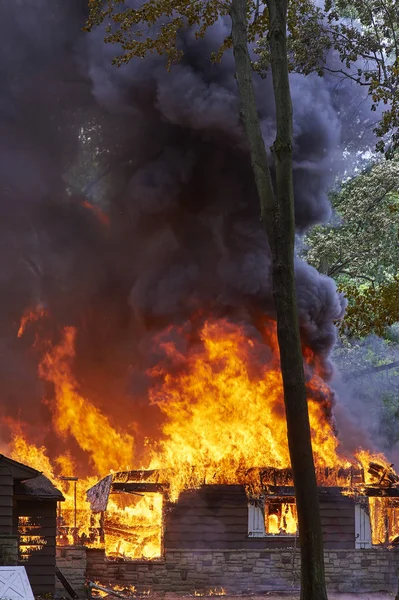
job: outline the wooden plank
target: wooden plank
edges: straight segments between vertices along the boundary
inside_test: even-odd
[[[354,512],[351,508],[351,510],[342,509],[344,510],[328,510],[321,512],[321,519],[324,519],[325,517],[329,517],[336,518],[334,517],[346,518],[350,518],[354,520]]]
[[[354,536],[353,534],[323,534],[323,538],[324,542],[347,542],[351,543],[353,548],[354,548],[355,543]]]
[[[247,527],[248,525],[248,515],[239,515],[237,518],[229,516],[228,517],[218,518],[213,517],[213,526],[212,523],[212,519],[206,519],[194,516],[187,521],[187,519],[184,519],[184,523],[182,523],[182,519],[172,519],[166,518],[165,523],[167,529],[172,528],[186,529],[186,523],[189,522],[191,527],[196,528],[194,527],[214,526],[215,523],[223,524],[224,527],[228,527],[235,526],[242,527],[240,526]]]
[[[56,544],[56,540],[55,536],[48,536],[46,537],[42,536],[38,536],[30,534],[24,534],[20,536],[19,545],[23,546],[26,545],[30,546],[31,545],[36,545],[48,547],[54,547]],[[41,538],[37,540],[31,539],[36,537]]]
[[[56,518],[57,512],[57,506],[55,501],[42,501],[38,502],[24,501],[18,501],[16,507],[16,514],[19,516],[40,516],[51,517]]]
[[[55,546],[43,546],[43,548],[36,550],[36,549],[30,554],[36,554],[40,553],[43,556],[51,556],[55,555]],[[24,549],[28,549],[29,545],[20,545],[21,554],[25,555],[28,553],[24,551]]]
[[[53,584],[37,583],[33,583],[30,581],[32,588],[32,589],[34,596],[45,596],[46,594],[50,594],[54,595],[55,587],[55,581]]]
[[[335,510],[339,511],[345,509],[352,510],[353,512],[354,508],[354,503],[353,501],[349,502],[345,501],[333,502],[327,501],[329,502],[324,502],[320,503],[320,511],[322,512],[325,510]]]
[[[204,537],[204,540],[208,538],[212,539],[216,536],[223,537],[227,537],[233,535],[237,536],[243,533],[247,536],[247,529],[228,529],[221,527],[216,528],[215,526],[212,528],[207,528],[206,530],[185,528],[180,529],[176,530],[165,531],[165,535],[169,534],[179,536],[180,535],[195,537],[199,535]]]
[[[176,533],[186,533],[188,529],[192,532],[199,533],[213,533],[219,530],[230,532],[243,532],[247,533],[247,523],[236,523],[232,524],[227,527],[223,522],[218,522],[216,523],[204,523],[203,525],[190,523],[175,523],[169,527],[165,528],[165,532]]]
[[[353,523],[349,523],[345,525],[339,524],[325,525],[327,524],[323,523],[322,528],[324,533],[346,532],[347,533],[354,534],[355,530],[355,524]]]
[[[325,549],[333,550],[336,549],[342,549],[342,550],[346,549],[353,550],[355,545],[354,540],[348,541],[340,541],[334,540],[336,541],[326,541],[324,544]]]
[[[42,565],[32,565],[26,564],[28,565],[24,565],[28,574],[30,580],[33,577],[35,582],[42,582],[48,584],[52,584],[55,580],[55,567]]]
[[[3,525],[7,525],[12,524],[12,507],[3,507],[2,509],[2,513],[0,516],[0,524]]]
[[[323,516],[321,520],[322,520],[322,525],[323,527],[329,525],[349,525],[354,527],[354,518],[352,514],[351,517],[339,516],[335,517],[327,517]]]
[[[35,552],[28,556],[25,561],[23,558],[18,561],[23,566],[29,565],[34,566],[41,566],[43,565],[51,567],[55,567],[56,563],[56,559],[55,555],[52,556],[48,555],[43,555],[39,552]]]
[[[28,516],[29,522],[32,526],[50,527],[54,529],[56,529],[56,524],[55,526],[56,521],[54,517],[46,517]],[[15,524],[19,524],[23,525],[23,523],[22,523],[16,519],[14,519]]]
[[[57,527],[43,527],[39,525],[31,527],[23,526],[18,527],[18,534],[24,536],[30,535],[33,536],[39,536],[47,538],[56,538],[57,534]]]
[[[202,518],[207,515],[213,516],[217,516],[218,518],[225,517],[236,517],[240,515],[243,516],[247,515],[248,508],[246,503],[241,509],[236,508],[238,507],[223,506],[217,509],[216,508],[212,509],[201,507],[202,508],[191,507],[190,506],[188,510],[184,510],[180,507],[167,513],[167,518],[180,518],[187,515],[191,517]]]

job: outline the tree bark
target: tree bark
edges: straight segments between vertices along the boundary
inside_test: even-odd
[[[327,600],[325,584],[323,546],[317,487],[312,449],[296,297],[294,266],[294,250],[295,234],[292,162],[292,105],[289,85],[286,34],[288,0],[266,0],[269,13],[269,43],[277,121],[277,135],[272,150],[274,155],[276,172],[276,186],[274,191],[256,106],[247,38],[247,0],[232,0],[231,9],[233,47],[242,117],[250,150],[251,161],[260,202],[261,218],[271,247],[273,271],[273,290],[277,319],[277,329],[284,394],[288,442],[295,489],[301,552],[301,600]]]

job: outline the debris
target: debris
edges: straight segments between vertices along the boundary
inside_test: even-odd
[[[117,598],[128,599],[135,598],[135,596],[129,595],[124,595],[110,588],[107,588],[103,586],[97,584],[93,582],[89,582],[88,586],[90,590],[94,590],[92,589],[98,590],[104,592],[109,595],[119,597]]]

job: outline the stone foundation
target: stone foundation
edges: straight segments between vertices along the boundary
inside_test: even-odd
[[[107,560],[103,550],[95,549],[87,549],[87,576],[89,580],[112,586],[116,584],[136,587],[139,592],[151,590],[162,592],[207,592],[211,589],[223,587],[227,593],[241,593],[250,592],[260,594],[270,591],[291,591],[299,589],[299,551],[294,549],[253,551],[247,550],[166,550],[164,559],[149,561],[123,561]],[[328,587],[331,592],[397,592],[398,582],[399,551],[380,548],[367,550],[325,550],[326,578]]]
[[[19,540],[18,536],[0,534],[0,566],[10,566],[17,565],[18,563]]]
[[[81,546],[58,546],[56,549],[56,565],[74,590],[78,594],[79,598],[85,598],[86,594],[86,569],[87,563],[86,548]],[[56,598],[69,598],[69,595],[57,577],[55,593]]]
[[[138,592],[181,592],[192,593],[196,591],[207,594],[211,589],[224,588],[227,594],[250,593],[262,594],[272,591],[294,591],[299,589],[299,549],[269,550],[255,551],[249,550],[167,550],[163,559],[147,561],[106,560],[104,550],[73,546],[57,547],[57,566],[81,599],[86,595],[85,580],[96,581],[110,588],[114,585],[135,586]],[[329,591],[355,593],[396,592],[398,587],[399,551],[380,548],[375,548],[368,550],[325,550],[326,579]],[[57,598],[69,596],[57,579],[56,594]]]

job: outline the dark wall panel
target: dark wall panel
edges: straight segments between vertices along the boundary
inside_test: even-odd
[[[20,537],[20,560],[19,564],[25,567],[34,595],[54,594],[55,588],[56,542],[56,501],[17,500],[15,504],[14,517],[14,528]],[[20,516],[29,519],[21,521]]]
[[[165,518],[164,545],[165,549],[234,549],[238,548],[249,549],[259,549],[293,547],[296,543],[294,536],[272,536],[264,538],[248,538],[248,514],[247,499],[244,487],[237,485],[215,485],[205,486],[197,490],[183,492],[176,504],[169,504],[166,508]],[[320,508],[325,547],[332,549],[353,549],[355,545],[355,531],[354,502],[350,497],[344,496],[332,489],[322,491],[320,495]]]

